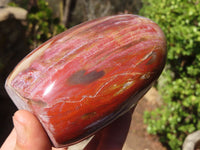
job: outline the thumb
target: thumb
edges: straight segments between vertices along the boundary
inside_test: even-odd
[[[16,145],[15,149],[18,150],[26,150],[30,149],[39,150],[50,150],[51,148],[51,144],[42,126],[39,121],[34,115],[27,111],[23,110],[20,110],[16,112],[13,117],[14,128],[17,134]]]

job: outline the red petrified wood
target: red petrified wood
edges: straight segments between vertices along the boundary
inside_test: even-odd
[[[6,88],[8,93],[19,109],[27,109],[36,115],[44,127],[55,147],[61,147],[75,143],[93,134],[98,130],[105,126],[134,106],[137,102],[147,91],[151,87],[153,82],[159,77],[165,64],[166,54],[166,44],[165,37],[158,25],[146,18],[134,15],[117,15],[98,19],[81,24],[58,35],[49,40],[40,46],[27,56],[20,62],[9,76],[6,82]]]

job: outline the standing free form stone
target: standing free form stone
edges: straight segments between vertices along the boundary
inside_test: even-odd
[[[126,15],[120,15],[105,17],[80,24],[52,38],[37,48],[20,62],[9,76],[5,86],[8,93],[19,109],[24,109],[28,110],[36,115],[45,129],[55,147],[61,147],[73,144],[90,136],[100,129],[107,125],[115,119],[126,112],[137,103],[140,98],[145,94],[162,72],[166,58],[166,41],[163,33],[157,24],[146,18],[130,14]]]

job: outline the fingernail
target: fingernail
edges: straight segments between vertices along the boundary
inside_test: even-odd
[[[19,142],[21,144],[25,144],[26,142],[27,137],[26,136],[26,131],[25,126],[23,122],[23,118],[19,118],[22,117],[15,114],[13,117],[14,128],[15,128],[17,135],[17,142]]]

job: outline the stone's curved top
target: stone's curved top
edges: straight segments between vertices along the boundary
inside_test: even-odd
[[[11,17],[12,17],[18,20],[25,20],[28,12],[26,12],[28,11],[24,9],[19,7],[2,7],[4,8],[0,8],[0,21],[2,21],[6,20]]]

